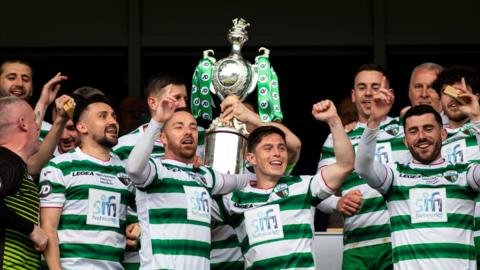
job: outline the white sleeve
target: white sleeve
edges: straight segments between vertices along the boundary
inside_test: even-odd
[[[143,137],[138,141],[130,154],[126,163],[126,170],[131,180],[135,185],[142,186],[152,181],[155,175],[155,166],[149,161],[155,142],[158,137],[163,124],[156,121],[153,118],[149,123],[144,133]]]
[[[324,179],[323,175],[322,170],[319,170],[319,172],[311,178],[310,187],[312,197],[316,197],[323,200],[332,195],[335,194],[335,190],[330,189],[327,185]]]
[[[384,195],[388,191],[393,182],[394,173],[389,167],[377,162],[374,158],[375,154],[377,134],[379,129],[371,129],[366,127],[359,142],[358,147],[357,156],[355,160],[355,171],[366,181],[368,185],[377,190]]]
[[[467,173],[467,182],[468,184],[474,191],[479,192],[480,190],[480,165],[475,163],[471,163],[468,168]]]
[[[317,205],[317,209],[324,213],[329,214],[330,214],[337,210],[336,209],[337,204],[341,197],[334,195],[331,196],[323,200]]]
[[[248,185],[250,181],[255,181],[256,177],[255,174],[248,172],[249,173],[235,175],[233,174],[225,174],[219,173],[213,170],[215,177],[215,182],[213,187],[212,194],[217,195],[226,194],[238,189],[242,189]]]
[[[66,188],[63,177],[63,174],[61,170],[50,165],[49,167],[48,165],[44,168],[43,168],[40,174],[39,186],[40,204],[41,207],[55,207],[59,208],[63,207],[66,200],[65,194],[66,192]]]

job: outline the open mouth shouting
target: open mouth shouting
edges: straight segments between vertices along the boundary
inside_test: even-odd
[[[112,136],[117,137],[118,135],[118,129],[115,125],[112,125],[108,126],[105,130],[105,134],[108,134]]]

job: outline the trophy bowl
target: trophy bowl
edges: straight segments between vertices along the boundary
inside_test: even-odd
[[[222,100],[229,96],[233,95],[238,96],[242,100],[252,91],[251,87],[256,85],[251,83],[256,80],[256,72],[249,62],[240,57],[227,57],[216,62],[213,68],[212,92],[213,92]]]

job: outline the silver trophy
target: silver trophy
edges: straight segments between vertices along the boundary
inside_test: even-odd
[[[250,25],[243,19],[233,19],[233,26],[229,31],[227,35],[228,40],[233,45],[229,56],[218,61],[208,55],[214,51],[210,50],[204,52],[214,63],[210,91],[215,94],[222,100],[229,96],[234,95],[239,97],[242,101],[252,92],[256,89],[258,79],[257,66],[251,64],[242,57],[241,52],[242,46],[248,39],[246,28]],[[246,151],[247,137],[248,133],[245,124],[235,119],[228,122],[223,122],[217,117],[212,122],[206,134],[205,143],[205,152],[204,163],[209,166],[223,173],[238,174],[244,172],[246,167]]]

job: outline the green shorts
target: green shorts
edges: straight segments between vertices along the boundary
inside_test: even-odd
[[[392,252],[392,248],[390,243],[385,244],[381,244],[357,248],[350,249],[343,252],[343,256],[342,267],[343,270],[380,270],[393,269]]]

